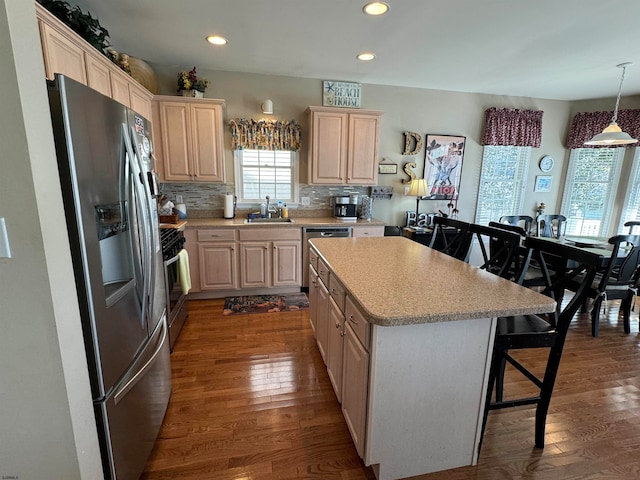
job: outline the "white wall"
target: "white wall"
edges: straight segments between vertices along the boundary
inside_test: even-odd
[[[404,186],[401,181],[408,178],[401,169],[407,161],[417,163],[416,175],[422,178],[424,165],[424,148],[415,156],[403,156],[404,140],[403,131],[419,132],[423,137],[428,133],[467,136],[459,206],[461,220],[474,221],[482,151],[480,140],[483,133],[485,110],[490,107],[501,107],[544,110],[542,147],[533,149],[523,213],[533,214],[537,202],[546,202],[549,212],[560,206],[562,182],[559,177],[564,168],[566,151],[563,145],[570,120],[571,104],[567,102],[527,98],[462,93],[364,84],[362,91],[362,108],[384,111],[381,127],[379,159],[386,157],[398,164],[398,175],[379,175],[379,184],[394,186],[394,197],[390,200],[377,200],[374,205],[374,216],[388,224],[404,225],[406,210],[415,210],[415,198],[403,196]],[[303,130],[301,158],[301,182],[306,184],[307,174],[308,121],[303,111],[309,106],[322,104],[322,79],[308,79],[204,70],[198,69],[198,74],[211,80],[204,97],[226,99],[225,119],[238,118],[264,118],[259,106],[267,97],[274,101],[274,118],[286,120],[294,119],[300,122]],[[556,165],[551,173],[555,177],[551,193],[534,194],[533,189],[536,174],[540,174],[537,161],[546,153],[556,158]],[[153,64],[162,94],[171,95],[176,93],[176,78],[179,71],[193,66],[166,66]],[[421,212],[447,211],[446,201],[421,201]],[[233,180],[232,151],[226,150],[227,178]],[[230,146],[230,133],[225,131],[225,146]]]
[[[2,108],[0,118],[1,171],[0,180],[0,216],[6,219],[12,258],[0,260],[0,476],[5,478],[65,480],[102,478],[102,472],[74,284],[57,173],[42,60],[33,2],[22,0],[0,0],[0,104]]]

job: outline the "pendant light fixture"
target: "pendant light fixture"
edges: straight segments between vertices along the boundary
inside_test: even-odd
[[[625,74],[626,67],[632,64],[632,62],[626,62],[616,66],[623,69],[622,73],[617,98],[611,123],[604,129],[602,133],[596,135],[590,140],[585,142],[585,145],[605,146],[622,145],[637,143],[639,139],[634,139],[628,134],[622,131],[617,122],[618,109],[620,100],[621,92]]]

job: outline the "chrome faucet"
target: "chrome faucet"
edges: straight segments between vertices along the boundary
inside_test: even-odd
[[[275,213],[277,217],[278,214],[278,210],[276,206],[271,207],[270,204],[270,197],[268,194],[266,197],[266,212],[268,217],[272,219],[272,214]]]

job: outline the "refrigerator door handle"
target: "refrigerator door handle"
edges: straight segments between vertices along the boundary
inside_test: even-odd
[[[113,398],[116,406],[126,395],[144,376],[147,370],[149,370],[153,365],[155,361],[160,354],[167,339],[168,330],[165,320],[162,323],[162,336],[154,352],[149,360],[136,372],[134,376],[115,392]]]
[[[151,203],[153,200],[151,195],[145,168],[139,152],[141,147],[138,143],[136,131],[133,125],[130,129],[131,135],[131,142],[133,153],[133,158],[137,165],[140,174],[139,178],[142,183],[142,189],[144,193],[142,197],[146,209],[149,226],[153,213],[153,209]],[[147,283],[149,301],[147,305],[148,313],[150,319],[153,313],[153,308],[156,274],[156,263],[153,261],[155,252],[160,248],[156,243],[156,237],[155,232],[147,232],[147,237],[149,241],[148,249],[149,259],[149,280]]]
[[[143,267],[142,272],[143,280],[141,318],[143,325],[145,325],[149,303],[150,294],[149,285],[151,279],[149,273],[151,261],[151,255],[149,243],[149,238],[151,234],[148,227],[149,223],[148,211],[145,205],[138,205],[143,218],[141,224],[144,238],[140,239],[143,246]],[[140,169],[127,132],[127,125],[123,123],[122,127],[125,146],[125,154],[130,167],[130,172],[131,178],[127,180],[133,184],[135,190],[134,195],[137,204],[143,198],[144,191],[142,197],[139,180],[140,176]]]

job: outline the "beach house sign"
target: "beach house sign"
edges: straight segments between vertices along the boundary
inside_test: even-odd
[[[349,82],[323,81],[323,106],[358,108],[361,108],[361,84]]]

